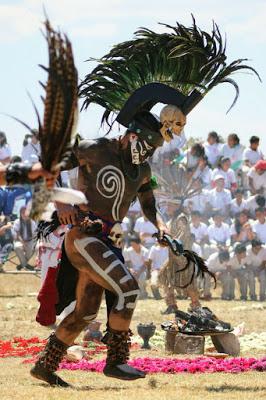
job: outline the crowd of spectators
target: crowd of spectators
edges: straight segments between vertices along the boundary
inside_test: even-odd
[[[156,194],[157,204],[168,223],[173,218],[184,212],[189,220],[189,228],[194,242],[193,249],[206,259],[209,269],[215,273],[222,287],[221,296],[224,300],[234,299],[238,292],[241,300],[265,300],[266,280],[266,213],[265,209],[266,181],[266,162],[259,146],[261,140],[256,136],[251,136],[249,147],[244,147],[235,133],[229,134],[224,144],[216,132],[212,131],[208,135],[206,141],[193,142],[189,147],[184,133],[157,150],[150,163],[154,175],[158,177],[159,189]],[[153,236],[157,228],[142,214],[138,200],[130,208],[128,215],[123,219],[124,241],[124,256],[127,266],[138,279],[142,298],[147,297],[147,283],[155,299],[162,297],[158,282],[158,273],[168,258],[168,249],[159,245]],[[14,187],[12,188],[0,188],[0,213],[2,217],[0,224],[0,250],[1,264],[11,248],[15,251],[19,260],[18,269],[30,269],[29,261],[34,251],[33,238],[36,227],[25,215],[25,208],[32,194],[27,187]],[[33,130],[24,140],[21,156],[13,156],[4,133],[0,131],[0,162],[4,164],[20,160],[32,164],[39,160],[40,148],[37,131]],[[210,281],[206,279],[197,283],[207,301],[214,295]],[[194,195],[188,195],[184,187],[189,187]],[[172,204],[168,208],[167,195]],[[172,208],[176,200],[176,209]],[[235,290],[238,283],[239,291]]]
[[[34,262],[28,263],[34,257],[36,241],[34,239],[36,224],[27,217],[25,211],[27,205],[31,198],[31,191],[29,186],[25,185],[23,186],[1,187],[0,190],[0,272],[4,271],[3,266],[8,259],[9,255],[14,251],[17,257],[18,261],[16,265],[17,270],[32,270],[34,267]],[[15,162],[20,162],[22,161],[31,165],[39,161],[40,151],[40,146],[38,138],[38,132],[32,129],[31,133],[26,135],[23,143],[21,155],[13,155],[5,133],[0,131],[0,163],[3,165]]]
[[[194,242],[193,249],[206,259],[209,269],[215,273],[221,285],[221,299],[230,300],[238,297],[242,300],[265,300],[266,291],[266,211],[265,204],[266,182],[266,162],[259,146],[260,139],[256,136],[251,136],[249,146],[245,148],[240,142],[239,137],[233,133],[228,136],[224,144],[216,132],[209,132],[206,142],[196,142],[185,150],[186,142],[184,134],[157,150],[151,162],[153,174],[159,177],[159,188],[157,196],[157,203],[166,221],[170,221],[173,216],[173,198],[176,198],[175,218],[183,212],[189,218],[191,234]],[[125,228],[127,238],[124,251],[124,256],[128,266],[141,281],[142,297],[147,296],[146,286],[148,279],[154,298],[160,298],[156,277],[168,257],[167,250],[155,243],[153,235],[156,231],[155,227],[142,215],[139,205],[135,204],[131,210]],[[209,300],[215,295],[210,280],[198,281],[204,299]],[[166,205],[167,199],[161,198],[161,192],[168,193],[171,204],[171,213]],[[195,191],[192,196],[186,195],[184,189],[187,185]]]

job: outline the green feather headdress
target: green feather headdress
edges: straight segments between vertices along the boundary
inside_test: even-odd
[[[232,78],[233,73],[239,71],[247,71],[252,72],[259,76],[255,69],[245,64],[246,59],[238,59],[227,65],[226,46],[218,27],[214,22],[210,33],[201,30],[196,24],[193,16],[193,23],[191,27],[187,27],[177,22],[175,26],[161,24],[170,31],[166,33],[157,33],[146,28],[141,28],[135,32],[135,37],[131,40],[115,45],[110,52],[98,60],[90,59],[99,63],[85,78],[80,86],[79,94],[84,100],[82,108],[86,110],[91,103],[96,103],[105,109],[102,118],[102,123],[107,122],[110,128],[115,120],[127,126],[128,120],[123,112],[127,102],[136,111],[149,110],[158,102],[177,105],[186,114],[215,86],[221,83],[229,83],[235,88],[236,94],[230,109],[233,107],[239,95],[239,89],[237,84]],[[165,94],[161,96],[163,89],[170,95]],[[176,101],[174,100],[173,91],[176,91]],[[173,101],[167,101],[168,96]]]

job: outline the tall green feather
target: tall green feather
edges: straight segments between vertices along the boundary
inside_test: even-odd
[[[92,102],[106,108],[101,121],[112,125],[114,118],[113,113],[118,113],[135,90],[146,84],[153,82],[164,83],[180,91],[185,95],[189,95],[195,88],[199,90],[203,96],[219,83],[231,83],[237,92],[230,108],[234,105],[239,95],[239,89],[237,84],[230,76],[236,71],[250,71],[259,76],[255,69],[243,63],[247,59],[238,59],[227,65],[226,44],[217,26],[214,22],[210,33],[203,31],[197,26],[193,16],[193,22],[191,27],[187,27],[177,22],[175,26],[160,24],[171,32],[157,33],[146,28],[141,28],[135,32],[135,37],[131,40],[117,44],[104,56],[100,59],[90,59],[99,63],[84,79],[79,88],[79,96],[84,99],[82,108],[86,110]]]

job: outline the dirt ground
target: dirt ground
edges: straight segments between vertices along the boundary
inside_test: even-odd
[[[266,386],[265,373],[255,372],[250,372],[238,374],[179,374],[173,375],[159,374],[149,375],[145,379],[132,382],[125,382],[104,377],[100,374],[80,371],[61,371],[60,375],[74,385],[75,389],[62,389],[50,388],[38,381],[33,380],[29,374],[29,365],[22,364],[22,358],[2,358],[0,372],[0,400],[32,399],[57,400],[81,400],[122,399],[133,400],[140,399],[167,400],[172,399],[193,400],[225,399],[230,400],[239,399],[243,400],[266,399]],[[35,321],[35,316],[38,304],[35,295],[39,288],[40,280],[37,276],[0,274],[0,324],[1,340],[9,339],[15,336],[22,336],[28,338],[34,336],[45,338],[50,334],[49,330],[38,325]],[[246,325],[246,333],[257,332],[262,332],[266,330],[266,310],[251,307],[259,303],[234,301],[228,302],[215,299],[210,303],[206,303],[217,315],[235,326],[244,321]],[[161,322],[170,319],[160,314],[166,308],[163,300],[157,301],[150,299],[139,301],[134,316],[132,327],[136,333],[136,325],[141,322],[146,323],[153,322],[159,330]],[[153,348],[149,351],[141,350],[132,353],[132,357],[137,356],[147,356],[166,357],[163,348]],[[103,301],[98,319],[105,323],[106,318],[105,309]],[[250,352],[241,352],[243,356],[264,356],[259,350]],[[179,305],[180,309],[186,310],[189,304],[188,300],[180,300]],[[14,268],[10,265],[9,270]]]

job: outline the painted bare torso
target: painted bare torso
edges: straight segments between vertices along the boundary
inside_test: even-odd
[[[91,211],[97,215],[110,221],[121,221],[126,214],[132,201],[136,196],[139,189],[142,185],[150,179],[150,166],[146,163],[139,166],[133,166],[130,162],[126,163],[121,162],[121,151],[118,140],[114,139],[112,140],[104,139],[99,141],[83,141],[82,149],[78,153],[78,158],[84,163],[79,169],[78,189],[85,193],[89,204],[80,208],[85,211]]]

